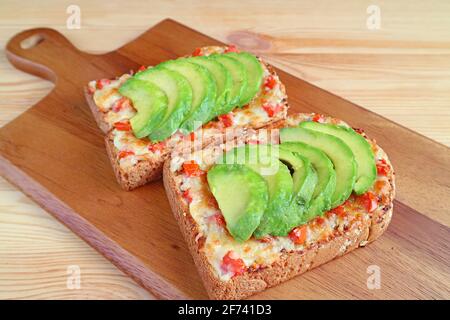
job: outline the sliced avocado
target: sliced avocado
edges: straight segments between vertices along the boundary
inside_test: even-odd
[[[334,192],[336,185],[336,174],[331,161],[324,152],[316,148],[301,142],[285,142],[280,145],[280,150],[284,149],[290,151],[300,154],[304,158],[308,159],[317,175],[318,180],[313,193],[312,198],[308,207],[302,218],[302,222],[306,223],[311,219],[323,213],[331,208],[331,198]]]
[[[187,59],[188,61],[201,66],[205,67],[211,74],[214,78],[216,82],[217,87],[216,104],[214,113],[214,117],[222,114],[227,113],[226,108],[229,104],[229,99],[231,90],[233,86],[232,77],[229,71],[223,65],[207,56],[198,56]]]
[[[187,59],[181,58],[180,59],[172,60],[164,62],[158,65],[158,68],[164,68],[178,72],[187,79],[192,89],[192,102],[191,107],[180,126],[180,130],[184,133],[192,132],[193,131],[211,119],[211,115],[215,105],[216,91],[217,89],[215,81],[209,71],[204,67],[188,62]]]
[[[298,127],[296,128],[284,128],[280,130],[280,138],[281,142],[294,141],[298,141],[306,143],[323,151],[329,157],[333,164],[336,172],[336,187],[331,198],[331,208],[335,207],[343,203],[350,195],[354,186],[356,178],[356,163],[352,151],[342,140],[331,135]]]
[[[155,141],[160,141],[164,140],[173,134],[179,127],[185,116],[189,111],[192,101],[192,89],[187,79],[177,72],[164,68],[154,67],[138,73],[134,77],[139,80],[148,81],[157,86],[165,93],[168,99],[168,108],[166,114],[159,124],[149,135],[150,140]]]
[[[268,175],[264,175],[264,170],[261,170],[254,165],[252,166],[267,182],[269,193],[269,199],[267,208],[262,217],[259,225],[254,232],[254,236],[257,238],[261,238],[268,235],[279,236],[286,236],[293,227],[299,225],[295,222],[299,220],[298,213],[291,210],[290,206],[294,190],[293,179],[287,166],[278,160],[277,169],[272,171],[275,173]]]
[[[225,219],[226,225],[228,230],[234,239],[240,242],[248,240],[260,223],[261,218],[267,208],[269,196],[267,183],[260,175],[245,165],[237,165],[217,164],[210,169],[207,174],[207,180],[211,191],[214,196]]]
[[[335,136],[343,141],[348,145],[354,154],[357,167],[356,181],[353,190],[359,195],[364,193],[372,186],[376,179],[377,174],[376,165],[374,154],[370,145],[365,138],[358,134],[353,129],[331,124],[326,124],[308,121],[300,123],[300,127],[329,134]]]
[[[294,199],[297,204],[298,205],[304,208],[308,207],[313,195],[316,186],[318,181],[318,176],[307,157],[304,157],[299,153],[280,148],[279,153],[279,159],[289,167],[292,171],[293,180],[294,186]]]
[[[240,102],[241,105],[245,105],[249,103],[255,96],[258,92],[260,90],[263,78],[263,69],[260,61],[253,55],[247,52],[240,52],[238,53],[234,52],[226,53],[225,55],[237,60],[243,64],[246,69],[248,77],[248,81],[246,89],[243,93]]]
[[[234,59],[223,54],[214,54],[209,57],[215,60],[222,64],[230,73],[232,77],[233,86],[230,95],[229,105],[224,109],[225,113],[229,112],[238,106],[242,106],[241,101],[246,101],[243,99],[243,95],[246,90],[247,85],[248,81],[248,77],[245,66],[240,62]]]
[[[292,196],[294,192],[293,180],[288,167],[278,160],[278,150],[277,146],[267,145],[246,145],[241,147],[233,148],[218,159],[218,163],[237,164],[245,165],[261,175],[267,183],[269,196],[268,205],[261,219],[259,226],[254,232],[255,238],[261,238],[270,234],[276,236],[286,235],[293,227],[298,225],[299,218],[297,213],[290,209]]]
[[[142,138],[148,136],[160,123],[166,114],[168,107],[168,99],[165,93],[157,86],[149,82],[134,78],[130,78],[123,84],[119,87],[119,93],[132,101],[134,107],[137,111],[136,115],[131,118],[130,122],[134,135],[138,138]]]
[[[282,198],[284,206],[280,200],[278,203],[278,210],[276,207],[270,211],[266,210],[257,229],[255,230],[254,234],[256,238],[260,238],[269,234],[275,236],[287,236],[290,231],[295,227],[303,223],[305,211],[308,207],[310,201],[312,197],[318,178],[316,173],[307,159],[294,152],[279,148],[278,153],[279,159],[283,165],[279,166],[284,175],[292,172],[292,193],[288,201],[287,197]],[[282,186],[281,182],[288,180],[277,176],[278,184]],[[289,170],[285,172],[284,166]],[[270,191],[270,183],[268,180],[269,189]],[[286,187],[285,192],[289,191]]]
[[[278,150],[272,145],[268,144],[266,145],[246,145],[234,148],[223,154],[217,159],[216,163],[221,164],[244,164],[249,166],[253,165],[257,166],[262,169],[266,168],[268,172],[278,165]]]

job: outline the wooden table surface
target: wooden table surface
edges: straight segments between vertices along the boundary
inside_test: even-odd
[[[100,53],[112,50],[129,41],[162,19],[170,17],[220,40],[261,51],[267,60],[293,74],[369,109],[443,144],[450,146],[450,21],[448,17],[450,1],[348,1],[341,3],[334,1],[263,1],[207,1],[192,1],[188,6],[182,1],[149,2],[128,0],[125,5],[120,1],[110,1],[103,5],[89,1],[77,1],[81,14],[81,29],[66,29],[67,8],[74,1],[47,1],[36,4],[31,1],[2,1],[0,5],[0,125],[7,123],[45,96],[52,89],[52,84],[14,69],[6,60],[4,48],[8,39],[21,30],[42,26],[54,28],[66,35],[77,47],[85,51]],[[145,291],[9,183],[0,178],[0,299],[136,299],[153,299],[152,295]],[[381,12],[380,29],[368,29],[367,19],[371,20],[371,5],[376,3]],[[77,266],[81,272],[81,289],[69,289],[67,285],[73,266]]]

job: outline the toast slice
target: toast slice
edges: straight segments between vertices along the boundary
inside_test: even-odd
[[[284,86],[273,68],[259,58],[264,70],[263,84],[254,99],[242,108],[236,108],[228,114],[220,116],[190,134],[185,136],[177,132],[163,142],[153,143],[147,138],[139,139],[135,137],[129,127],[125,125],[129,119],[136,114],[131,102],[119,94],[118,89],[132,74],[125,74],[113,80],[105,79],[90,82],[85,89],[85,94],[88,104],[99,127],[105,135],[106,148],[118,182],[127,191],[161,178],[163,165],[170,152],[176,149],[182,150],[192,148],[196,149],[203,148],[216,140],[221,139],[225,132],[229,135],[249,129],[258,129],[282,120],[286,117],[288,108],[287,97]],[[234,49],[231,47],[210,47],[197,48],[194,55],[209,55],[215,53],[223,53]]]
[[[313,219],[306,224],[307,238],[303,244],[296,244],[288,237],[269,237],[262,239],[251,238],[243,243],[236,242],[226,230],[223,219],[206,182],[205,175],[190,176],[183,172],[183,163],[194,160],[205,173],[214,163],[218,156],[236,146],[251,143],[277,143],[277,128],[295,126],[301,122],[310,120],[349,126],[340,120],[315,114],[296,114],[274,125],[267,131],[254,131],[238,137],[234,141],[212,145],[205,149],[189,154],[173,156],[165,162],[163,174],[164,184],[173,213],[187,242],[196,265],[209,295],[213,299],[242,299],[294,277],[375,240],[386,230],[392,216],[395,191],[394,172],[387,156],[374,140],[369,139],[361,130],[355,130],[369,142],[373,149],[377,161],[385,167],[384,174],[378,174],[375,184],[369,191],[377,197],[377,207],[370,213],[359,205],[361,198],[353,194],[343,205],[345,214],[330,210],[322,217]],[[245,264],[245,271],[241,273],[230,273],[229,269],[223,267],[225,256]]]

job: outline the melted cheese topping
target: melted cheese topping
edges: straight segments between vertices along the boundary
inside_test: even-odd
[[[164,151],[162,150],[157,150],[153,151],[148,147],[152,144],[146,139],[138,139],[129,131],[121,131],[113,129],[111,136],[112,136],[114,145],[117,150],[119,150],[118,155],[119,159],[118,160],[121,167],[126,170],[129,169],[135,165],[140,161],[149,160],[158,156]],[[129,151],[133,152],[123,157],[120,156],[120,152],[126,152]]]
[[[273,120],[285,118],[287,110],[285,107],[279,109],[277,113],[272,115],[268,114],[264,107],[274,107],[285,104],[286,96],[284,86],[276,75],[272,76],[271,75],[265,64],[261,61],[264,71],[264,75],[263,84],[259,92],[253,100],[247,105],[242,108],[237,108],[232,111],[228,117],[231,122],[231,127],[256,127],[261,126]],[[93,95],[93,100],[103,115],[103,119],[113,129],[115,123],[129,120],[134,116],[136,112],[130,101],[124,104],[119,108],[114,107],[124,98],[117,90],[131,75],[125,74],[116,79],[112,80],[103,81],[100,89],[97,85],[98,81],[91,81],[88,86],[90,91]],[[152,143],[149,139],[139,139],[135,137],[132,132],[125,132],[117,130],[112,130],[111,135],[118,155],[122,152],[129,152],[126,156],[118,159],[121,169],[129,169],[138,163],[139,161],[147,159],[152,156],[154,148],[151,147]],[[209,123],[198,129],[195,134],[201,136],[204,142],[222,133],[227,129],[223,121],[217,120]],[[163,152],[166,152],[178,144],[181,140],[190,142],[189,135],[184,137],[181,133],[177,132],[166,140],[163,144],[165,148]],[[200,55],[209,55],[215,53],[224,53],[227,47],[210,46],[201,48]],[[265,81],[270,77],[274,78],[274,86],[270,89],[264,86]]]
[[[182,192],[189,192],[190,199],[189,208],[190,213],[197,225],[200,233],[198,237],[204,237],[203,251],[211,265],[220,279],[226,281],[233,277],[233,273],[222,267],[223,257],[230,251],[244,262],[246,267],[254,269],[263,268],[270,265],[278,259],[283,252],[301,251],[320,241],[329,239],[337,233],[352,232],[358,235],[362,232],[362,227],[372,217],[353,194],[343,205],[346,215],[338,215],[330,210],[321,218],[310,221],[306,226],[306,242],[300,245],[295,243],[288,237],[271,237],[264,240],[250,239],[244,243],[240,243],[234,240],[223,225],[217,222],[215,218],[220,211],[214,203],[213,198],[204,177],[191,177],[180,172],[181,166],[185,161],[194,160],[206,172],[216,161],[221,154],[236,146],[244,145],[245,141],[240,141],[234,145],[221,145],[213,148],[207,156],[203,155],[203,150],[190,154],[183,158],[179,157],[171,159],[171,169],[177,172],[175,178],[177,184]],[[376,182],[370,191],[381,199],[390,193],[392,189],[388,176],[378,176]],[[287,118],[287,123],[292,126],[296,126],[299,122],[311,120],[315,115],[302,114]],[[375,152],[376,160],[387,159],[385,154],[374,142],[369,140]],[[347,126],[344,122],[332,118],[322,117],[320,122],[332,123]],[[353,243],[347,242],[339,249],[343,252]],[[379,208],[386,203],[378,201]]]

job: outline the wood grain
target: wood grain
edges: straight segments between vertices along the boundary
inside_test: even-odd
[[[428,5],[432,10],[427,13],[419,2],[411,5],[406,13],[402,9],[402,2],[381,4],[385,30],[368,32],[365,25],[367,3],[355,2],[342,5],[324,3],[320,6],[288,1],[274,10],[274,3],[259,3],[257,11],[251,4],[222,3],[204,7],[194,3],[188,8],[178,3],[163,3],[151,9],[131,0],[130,5],[119,10],[115,5],[104,5],[100,9],[90,2],[80,2],[83,18],[81,31],[64,29],[66,4],[47,2],[41,6],[42,17],[37,16],[31,4],[23,6],[17,13],[22,20],[9,13],[18,4],[2,2],[0,37],[2,43],[21,29],[44,25],[57,27],[79,47],[93,52],[108,51],[131,39],[165,16],[170,15],[221,40],[238,42],[260,52],[270,61],[299,76],[372,109],[444,143],[448,144],[449,132],[449,52],[448,4],[436,1]],[[0,298],[51,297],[72,298],[87,297],[107,298],[112,297],[132,298],[149,296],[81,241],[68,232],[9,184],[2,183],[0,193],[1,204],[0,239],[1,246],[0,261]],[[38,100],[51,89],[52,85],[14,70],[1,54],[0,61],[0,82],[0,120],[4,123],[14,118]],[[74,261],[97,279],[92,286],[83,282],[82,290],[66,290],[65,285],[67,265]],[[398,186],[401,190],[417,192],[414,174],[407,173],[408,182]],[[429,207],[437,197],[425,200],[418,195],[414,204]],[[252,7],[252,15],[242,19],[235,15],[235,9],[245,13],[245,6]],[[253,48],[254,38],[264,45]],[[441,212],[444,219],[449,209],[444,206]],[[447,194],[440,195],[444,201],[448,198]],[[280,19],[269,19],[275,15]]]
[[[396,201],[394,205],[394,212],[393,219],[388,229],[382,237],[365,248],[346,255],[306,273],[293,280],[282,284],[256,296],[255,299],[269,299],[275,296],[280,296],[284,299],[295,299],[300,296],[305,299],[411,299],[448,299],[450,283],[448,276],[449,269],[450,249],[448,242],[450,235],[450,229],[424,216],[401,203]],[[380,267],[381,277],[381,288],[370,290],[364,285],[368,278],[367,269],[370,265]],[[408,229],[407,235],[404,229]]]

